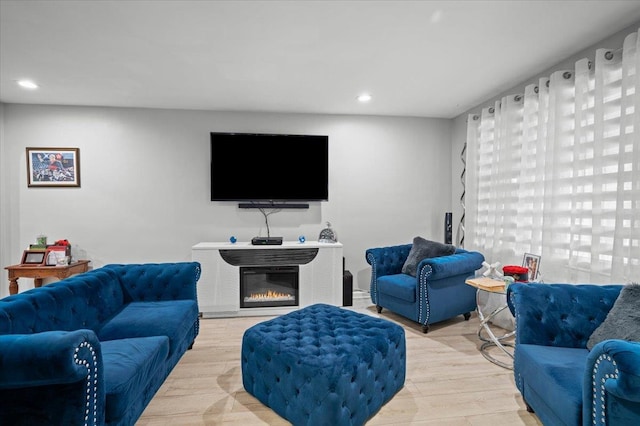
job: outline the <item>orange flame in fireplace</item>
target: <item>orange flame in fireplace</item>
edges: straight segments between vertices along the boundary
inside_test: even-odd
[[[287,299],[291,297],[292,296],[286,293],[277,292],[272,290],[268,290],[264,293],[251,293],[249,299],[257,299],[261,300],[268,299]]]

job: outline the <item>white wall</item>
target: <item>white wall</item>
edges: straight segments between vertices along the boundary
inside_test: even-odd
[[[370,270],[364,256],[365,248],[385,245],[409,243],[416,234],[442,242],[444,212],[450,211],[452,190],[450,176],[450,121],[441,119],[324,115],[250,113],[5,104],[0,114],[0,151],[2,155],[0,174],[0,228],[2,240],[0,256],[3,265],[19,263],[22,252],[41,233],[47,234],[49,241],[65,238],[71,242],[73,257],[91,259],[93,268],[113,263],[158,262],[191,260],[191,246],[201,241],[227,241],[232,234],[243,242],[259,234],[266,235],[263,215],[257,210],[239,209],[236,203],[210,202],[209,197],[209,131],[328,134],[330,150],[330,193],[328,202],[312,203],[309,210],[284,210],[269,217],[271,234],[295,241],[301,234],[314,241],[329,220],[344,245],[346,266],[354,276],[354,287],[368,290]],[[25,147],[76,147],[80,149],[81,188],[27,188]],[[32,280],[21,278],[20,292],[33,287]],[[8,295],[8,284],[0,286],[0,297]],[[294,179],[297,163],[279,165],[290,168]],[[237,159],[238,170],[237,179],[242,175],[242,159]],[[305,167],[314,167],[313,158],[304,160]]]
[[[9,259],[14,259],[10,254],[10,249],[8,227],[9,229],[9,211],[7,178],[3,171],[7,169],[7,158],[5,146],[4,127],[4,104],[0,102],[0,262],[1,265],[9,265]],[[4,295],[3,291],[8,293],[8,284],[3,284],[6,283],[6,274],[0,282],[0,297]],[[2,270],[3,274],[6,271]]]

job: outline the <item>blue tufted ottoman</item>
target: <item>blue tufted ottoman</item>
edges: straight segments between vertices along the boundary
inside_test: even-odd
[[[406,349],[404,328],[387,320],[324,304],[316,304],[255,325],[244,332],[242,344],[241,355],[243,385],[246,391],[294,425],[362,425],[372,416],[403,387],[406,373]]]

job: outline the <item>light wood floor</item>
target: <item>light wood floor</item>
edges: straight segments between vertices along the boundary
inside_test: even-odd
[[[535,415],[527,412],[521,397],[514,384],[513,372],[491,363],[479,353],[478,318],[474,312],[469,322],[460,317],[432,326],[428,334],[423,334],[416,324],[386,311],[379,315],[367,300],[354,300],[354,310],[385,318],[403,326],[406,333],[407,355],[407,368],[405,386],[367,422],[367,426],[386,425],[490,426],[501,425],[542,425]],[[165,382],[136,424],[138,426],[179,425],[286,425],[290,424],[245,391],[242,385],[240,354],[242,335],[247,328],[270,317],[246,317],[221,319],[202,319],[200,333],[193,348],[186,353]]]

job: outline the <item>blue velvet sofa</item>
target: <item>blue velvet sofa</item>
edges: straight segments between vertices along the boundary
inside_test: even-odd
[[[199,315],[196,294],[196,284],[200,276],[200,265],[196,262],[109,265],[38,288],[0,299],[0,425],[133,425],[184,353],[192,346],[199,331]]]
[[[476,288],[465,284],[465,280],[483,266],[484,256],[478,252],[456,248],[454,254],[422,259],[417,265],[415,277],[401,272],[412,248],[412,244],[399,245],[366,249],[365,255],[366,259],[371,266],[370,296],[379,313],[386,309],[420,324],[424,333],[428,333],[429,325],[461,315],[468,320],[472,311],[476,310]]]
[[[515,383],[522,396],[528,411],[534,412],[544,425],[606,425],[615,426],[640,425],[640,343],[615,339],[607,339],[591,345],[587,344],[592,334],[605,319],[617,300],[623,285],[558,284],[516,283],[509,286],[507,292],[507,304],[515,317],[516,331],[514,362],[514,375]]]

